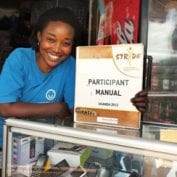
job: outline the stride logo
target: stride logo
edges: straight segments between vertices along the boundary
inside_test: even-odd
[[[143,56],[144,48],[142,44],[138,44],[134,45],[128,44],[130,45],[124,44],[125,45],[121,44],[123,45],[119,45],[119,51],[116,46],[112,46],[113,59],[114,63],[114,64],[118,70],[120,72],[124,75],[128,76],[129,77],[137,78],[140,77],[139,72],[141,69],[142,71],[142,67],[139,67],[140,60],[143,60]]]

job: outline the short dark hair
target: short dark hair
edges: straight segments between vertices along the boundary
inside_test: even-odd
[[[54,21],[61,21],[70,25],[74,28],[75,35],[74,36],[74,41],[78,39],[76,38],[79,38],[80,32],[80,25],[79,21],[76,17],[73,11],[68,8],[62,7],[56,7],[49,9],[44,12],[39,18],[35,25],[33,26],[31,38],[30,39],[31,47],[37,51],[38,51],[38,43],[37,34],[38,32],[42,32],[45,29],[49,22]]]

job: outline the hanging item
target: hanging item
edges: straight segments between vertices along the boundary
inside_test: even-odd
[[[138,41],[139,25],[140,5],[140,0],[98,0],[98,7],[100,14],[99,24],[99,28],[97,38],[97,44],[100,45],[114,44],[129,43],[137,43]]]

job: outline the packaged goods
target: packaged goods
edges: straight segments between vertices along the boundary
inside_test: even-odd
[[[31,163],[37,160],[39,154],[44,153],[44,138],[29,136],[19,134],[15,134],[13,137],[12,142],[12,158],[13,164],[23,165]]]
[[[52,149],[47,152],[49,159],[53,165],[54,165],[65,159],[69,164],[72,167],[83,166],[86,161],[89,157],[91,152],[90,148],[89,148],[85,146],[72,144],[73,143],[67,143],[61,142],[57,144],[56,144]]]

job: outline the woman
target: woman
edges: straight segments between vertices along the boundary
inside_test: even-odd
[[[75,59],[71,56],[72,48],[74,40],[77,35],[77,29],[79,25],[74,15],[70,10],[63,8],[55,8],[47,11],[41,16],[33,30],[32,37],[32,48],[18,48],[13,51],[6,60],[0,78],[0,117],[11,117],[26,118],[32,117],[36,118],[55,117],[63,117],[73,112],[74,104],[74,93],[75,71]],[[1,119],[1,126],[3,123],[3,119]]]
[[[75,72],[75,60],[71,55],[73,44],[79,33],[79,25],[73,13],[69,9],[63,8],[54,8],[48,10],[41,15],[33,30],[31,43],[33,48],[18,48],[13,51],[6,60],[0,78],[0,117],[34,118],[64,117],[73,113],[74,105],[74,94]],[[0,137],[0,145],[2,145],[2,127],[4,119],[1,118]],[[133,103],[137,104],[137,99],[133,98]],[[138,99],[138,103],[143,101]]]

